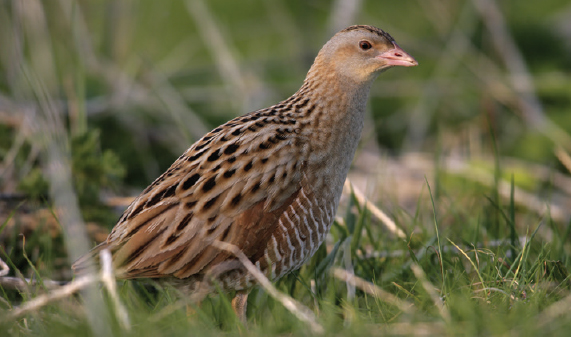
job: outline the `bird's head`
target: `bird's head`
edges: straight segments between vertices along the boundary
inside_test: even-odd
[[[316,63],[323,67],[329,68],[328,70],[359,83],[368,82],[372,80],[380,73],[391,67],[398,66],[402,66],[409,67],[419,65],[416,60],[397,45],[393,38],[387,33],[378,28],[371,26],[356,25],[346,28],[337,33],[326,43],[317,56]]]

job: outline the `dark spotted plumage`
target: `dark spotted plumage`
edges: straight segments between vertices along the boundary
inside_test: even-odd
[[[390,34],[371,26],[351,26],[339,32],[321,49],[302,86],[294,95],[276,105],[240,116],[216,128],[195,143],[181,156],[130,205],[105,242],[96,247],[88,256],[77,261],[73,268],[80,270],[92,255],[104,248],[111,250],[118,278],[160,278],[190,293],[206,289],[206,293],[215,289],[216,282],[225,290],[238,290],[238,296],[232,305],[243,320],[245,312],[244,294],[253,286],[253,279],[234,256],[213,246],[212,241],[219,240],[235,245],[269,278],[276,279],[301,266],[319,247],[333,222],[343,185],[360,136],[369,88],[377,75],[389,67],[397,65],[414,66],[417,62],[397,46]]]

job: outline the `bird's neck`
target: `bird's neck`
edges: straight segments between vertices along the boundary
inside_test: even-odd
[[[364,83],[357,83],[347,78],[342,78],[335,73],[311,68],[303,85],[296,95],[303,95],[309,99],[310,112],[305,115],[303,119],[307,126],[303,130],[310,142],[307,146],[311,148],[307,162],[310,170],[319,171],[318,178],[313,183],[316,189],[326,189],[337,198],[340,194],[359,141],[364,122],[364,117],[367,99],[373,79]]]
[[[308,105],[312,106],[312,111],[303,117],[309,122],[311,131],[317,138],[314,145],[320,148],[329,156],[345,158],[350,163],[352,159],[360,137],[364,122],[364,116],[369,92],[374,78],[368,81],[358,83],[350,79],[340,76],[333,71],[325,71],[321,69],[314,69],[315,65],[310,71],[298,93],[310,99]]]

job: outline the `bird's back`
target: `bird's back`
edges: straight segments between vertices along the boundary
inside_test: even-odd
[[[250,286],[249,278],[235,258],[211,245],[214,240],[220,240],[237,246],[270,277],[276,278],[299,266],[318,248],[331,224],[335,210],[332,201],[327,202],[312,189],[313,175],[320,175],[320,170],[306,171],[309,158],[311,126],[304,117],[317,108],[302,97],[294,96],[280,104],[236,118],[213,130],[192,146],[162,175],[158,178],[129,206],[105,242],[93,251],[105,248],[111,249],[119,278],[166,277],[201,281],[206,274],[219,274],[218,280],[227,288],[238,289]],[[87,257],[73,265],[78,271],[86,261]]]

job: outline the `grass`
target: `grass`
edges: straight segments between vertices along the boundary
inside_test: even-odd
[[[374,84],[369,102],[371,112],[350,177],[370,199],[366,206],[356,193],[346,192],[328,238],[312,259],[299,270],[274,283],[280,294],[290,296],[312,312],[325,335],[468,335],[567,336],[571,328],[571,225],[570,216],[571,128],[569,91],[571,64],[559,23],[569,1],[553,0],[537,5],[514,0],[501,2],[500,15],[507,24],[503,28],[480,6],[490,6],[488,0],[395,2],[363,1],[353,13],[339,1],[298,2],[250,0],[239,3],[230,1],[49,2],[13,0],[0,3],[0,259],[6,263],[10,277],[31,282],[19,288],[0,282],[0,336],[71,335],[120,336],[235,335],[313,335],[317,334],[264,288],[254,288],[248,300],[248,327],[241,326],[231,310],[231,294],[213,294],[189,312],[175,289],[164,288],[151,281],[89,281],[94,285],[74,294],[66,293],[44,305],[12,319],[16,311],[62,289],[60,284],[71,281],[70,261],[105,236],[127,204],[119,198],[136,195],[195,140],[211,128],[241,113],[272,104],[295,91],[318,48],[340,24],[371,23],[386,29],[421,63],[418,68],[386,72]],[[535,85],[536,90],[526,91],[513,82],[515,72]],[[401,232],[389,229],[375,207],[382,209]],[[510,49],[495,40],[506,32]],[[546,123],[533,123],[533,113]]]
[[[551,231],[548,214],[543,217],[516,210],[513,202],[493,208],[498,215],[485,217],[480,213],[487,210],[465,209],[455,216],[467,219],[464,223],[453,221],[447,223],[441,215],[460,205],[439,206],[433,198],[434,205],[418,211],[417,221],[396,223],[409,234],[406,240],[396,239],[384,230],[376,219],[372,219],[366,209],[358,207],[350,197],[344,224],[335,224],[327,241],[304,267],[277,282],[276,287],[311,309],[328,335],[382,334],[481,335],[565,335],[571,324],[566,313],[557,312],[558,305],[569,309],[570,286],[569,269],[569,240],[561,236],[546,240]],[[250,296],[248,311],[248,328],[242,327],[232,312],[228,294],[212,295],[189,317],[185,307],[180,305],[176,290],[152,286],[152,282],[119,282],[118,293],[130,319],[130,331],[122,327],[106,288],[98,286],[97,295],[103,298],[106,322],[108,331],[115,335],[155,336],[160,335],[240,335],[247,329],[249,335],[274,335],[281,334],[312,335],[307,325],[299,320],[262,289],[256,288]],[[81,295],[71,295],[15,320],[1,322],[0,329],[11,335],[72,335],[92,333],[85,313],[89,306]],[[49,275],[49,271],[38,272],[34,265],[41,264],[43,255],[49,256],[55,248],[53,244],[45,247],[34,263],[24,254],[40,286],[18,293],[4,288],[1,304],[8,315],[9,309],[29,301],[41,293],[51,291],[41,284],[42,274]],[[379,296],[374,296],[333,276],[333,268],[344,269],[396,296],[413,309],[405,310]],[[508,214],[533,218],[537,224],[531,228],[516,228],[517,234],[523,241],[511,241],[512,228]],[[490,237],[484,229],[491,225],[477,219],[503,219],[499,229],[500,237]],[[16,266],[7,253],[2,251],[2,256],[12,268]],[[482,203],[490,202],[484,195],[476,197]],[[568,233],[570,224],[559,229]],[[449,191],[443,183],[443,195]]]

